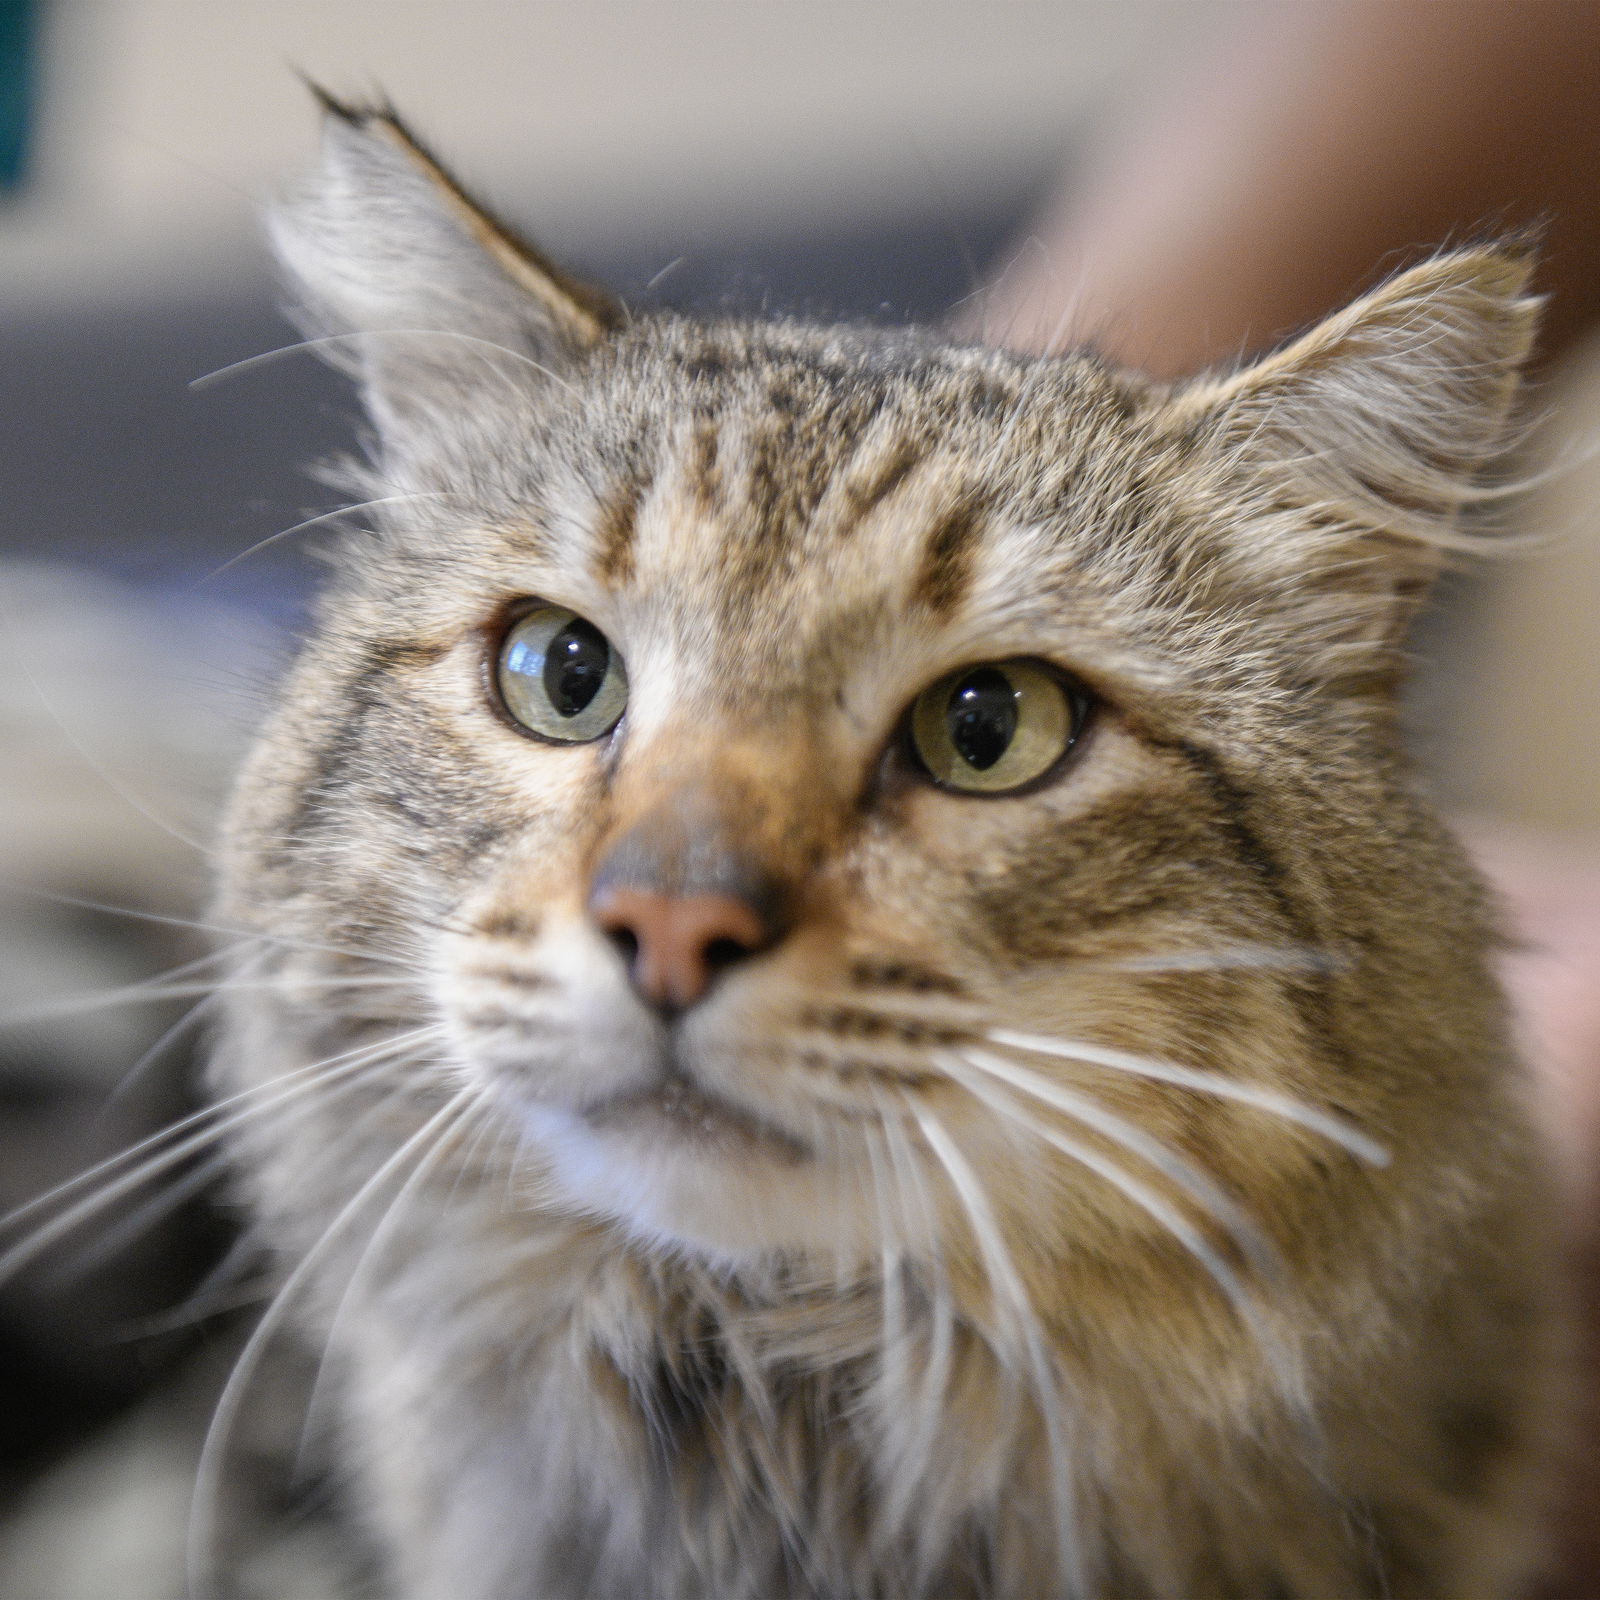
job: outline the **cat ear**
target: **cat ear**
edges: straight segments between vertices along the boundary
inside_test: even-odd
[[[380,431],[422,408],[437,414],[460,403],[463,386],[483,383],[487,369],[526,386],[530,374],[555,369],[602,341],[622,320],[621,308],[601,291],[575,281],[476,202],[389,108],[348,105],[312,86],[326,116],[321,165],[299,193],[269,216],[269,232],[316,333],[343,336],[328,345],[330,358],[359,375]]]
[[[1503,447],[1518,374],[1532,347],[1540,301],[1527,293],[1533,263],[1529,252],[1510,245],[1447,253],[1403,272],[1261,362],[1229,375],[1204,377],[1181,390],[1171,402],[1183,432],[1219,445],[1246,475],[1256,507],[1252,543],[1271,583],[1322,594],[1324,619],[1336,610],[1340,584],[1351,590],[1350,635],[1393,644],[1449,549],[1482,550],[1485,536],[1462,533],[1458,523],[1484,469]]]

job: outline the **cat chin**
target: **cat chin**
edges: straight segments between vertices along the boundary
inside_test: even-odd
[[[861,1253],[864,1258],[878,1247],[870,1198],[858,1180],[778,1131],[718,1121],[687,1127],[677,1107],[636,1106],[626,1115],[601,1117],[541,1103],[522,1108],[522,1126],[565,1204],[619,1224],[649,1247],[683,1251],[732,1263],[781,1250]]]

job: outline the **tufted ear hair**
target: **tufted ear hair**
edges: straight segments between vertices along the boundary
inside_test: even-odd
[[[314,333],[341,336],[328,345],[329,358],[357,375],[379,432],[387,436],[426,416],[447,416],[472,385],[487,381],[522,385],[559,368],[604,339],[621,322],[621,308],[603,292],[573,280],[472,198],[389,107],[348,105],[313,87],[325,114],[321,164],[298,192],[268,216],[271,240]]]
[[[1462,510],[1481,493],[1480,473],[1503,449],[1520,370],[1532,348],[1540,301],[1527,293],[1533,263],[1528,251],[1514,244],[1452,251],[1404,271],[1268,357],[1235,373],[1201,376],[1172,395],[1170,417],[1184,433],[1225,454],[1232,485],[1248,484],[1250,558],[1282,593],[1320,600],[1321,627],[1337,629],[1341,601],[1346,605],[1345,644],[1394,645],[1447,550],[1483,550],[1486,538],[1459,529]]]

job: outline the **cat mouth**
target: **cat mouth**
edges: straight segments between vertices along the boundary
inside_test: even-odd
[[[660,1082],[601,1101],[582,1110],[582,1118],[597,1130],[624,1130],[631,1133],[658,1132],[677,1141],[707,1150],[760,1152],[794,1166],[810,1159],[812,1152],[802,1140],[697,1083],[678,1066],[668,1066]]]

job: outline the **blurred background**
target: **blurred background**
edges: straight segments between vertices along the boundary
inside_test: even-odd
[[[0,216],[0,412],[7,420],[0,470],[5,542],[13,550],[90,561],[146,583],[181,584],[329,501],[304,480],[302,463],[347,437],[348,405],[339,385],[300,355],[190,393],[190,380],[295,337],[281,321],[257,223],[260,207],[313,158],[316,121],[299,73],[350,96],[385,91],[467,176],[553,251],[638,300],[900,318],[936,316],[975,287],[977,268],[1017,231],[1096,112],[1129,75],[1200,27],[1211,5],[895,3],[528,3],[517,0],[0,0],[0,14],[29,19],[31,111],[20,175]],[[205,592],[281,616],[306,579],[293,550],[273,548],[208,584]]]
[[[1247,33],[1291,0],[854,0],[0,0],[0,1007],[0,1211],[122,1146],[189,1103],[205,967],[125,1008],[95,1000],[206,954],[202,936],[180,924],[204,904],[204,843],[219,794],[314,585],[317,529],[275,537],[337,504],[303,469],[353,439],[356,411],[345,386],[302,352],[221,371],[292,343],[259,235],[260,207],[312,160],[317,122],[300,73],[348,96],[385,92],[470,184],[563,261],[640,303],[900,320],[942,317],[1021,248],[1050,196],[1224,32]],[[143,1252],[99,1252],[61,1271],[38,1263],[0,1285],[0,1594],[22,1600],[161,1599],[188,1466],[135,1413],[77,1458],[70,1453],[168,1376],[198,1334],[164,1318],[226,1251],[226,1229],[177,1204]],[[1544,384],[1546,450],[1570,464],[1518,517],[1566,535],[1553,549],[1454,589],[1424,633],[1415,717],[1436,782],[1452,806],[1556,836],[1600,827],[1600,652],[1593,649],[1600,539],[1584,536],[1600,498],[1594,455],[1600,360],[1581,351]],[[125,1551],[114,1581],[85,1549],[96,1527]],[[98,1108],[136,1063],[134,1085]],[[300,1593],[286,1577],[259,1592]]]

